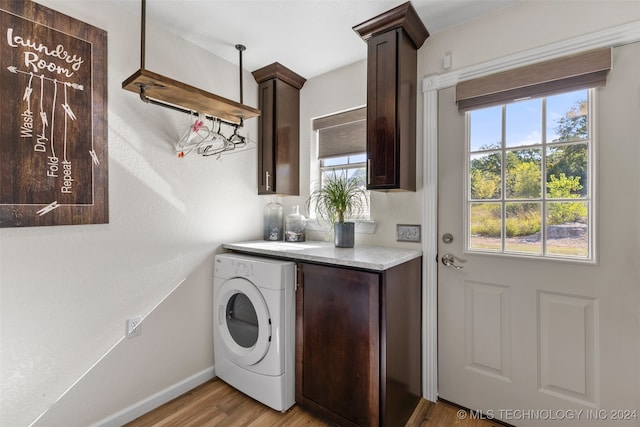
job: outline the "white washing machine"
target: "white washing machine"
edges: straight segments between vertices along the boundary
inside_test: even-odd
[[[216,376],[247,395],[278,411],[287,411],[295,402],[295,264],[291,262],[230,253],[215,256],[214,285],[214,351]]]

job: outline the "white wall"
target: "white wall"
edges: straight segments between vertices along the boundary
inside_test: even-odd
[[[213,332],[211,303],[213,296],[211,281],[213,270],[212,263],[207,258],[157,306],[144,318],[142,334],[135,338],[122,338],[109,352],[36,422],[35,426],[73,426],[84,427],[92,425],[117,427],[175,397],[190,390],[213,376]]]
[[[212,343],[210,338],[212,254],[222,242],[253,239],[261,237],[262,208],[268,199],[256,196],[256,151],[224,157],[223,161],[192,156],[177,160],[172,145],[188,124],[180,114],[142,103],[135,94],[121,90],[121,82],[139,67],[139,3],[102,0],[85,1],[75,0],[39,0],[43,4],[108,31],[110,223],[103,225],[0,229],[0,425],[27,426],[48,409],[73,385],[77,384],[36,425],[85,424],[100,419],[195,374],[205,371],[212,366]],[[444,32],[433,34],[418,53],[418,80],[439,71],[443,52],[452,51],[454,69],[475,64],[580,34],[640,19],[640,2],[550,1],[527,1]],[[238,99],[237,67],[148,24],[147,68],[225,97]],[[301,196],[283,198],[283,205],[305,204],[310,178],[305,159],[313,158],[311,118],[366,104],[366,67],[363,61],[307,81],[301,92]],[[418,191],[414,193],[373,193],[372,214],[379,227],[374,235],[357,235],[356,242],[408,247],[417,245],[395,242],[395,223],[421,223],[422,213],[422,92],[418,84]],[[125,319],[135,314],[146,315],[141,338],[123,340]],[[257,107],[257,88],[250,74],[245,72],[245,103]],[[257,122],[251,119],[245,126],[255,140]]]
[[[578,0],[574,1],[554,0],[524,0],[519,3],[430,36],[419,53],[419,78],[442,72],[442,58],[447,51],[452,54],[452,67],[450,71],[496,59],[508,55],[529,50],[580,35],[585,35],[601,29],[607,29],[625,23],[637,20],[640,15],[640,2],[633,0]]]
[[[108,31],[108,122],[110,223],[100,225],[0,229],[0,318],[1,322],[0,363],[0,426],[28,426],[50,407],[97,362],[114,368],[103,376],[111,380],[86,391],[95,397],[90,406],[77,405],[64,425],[99,419],[107,412],[117,410],[214,365],[211,332],[211,297],[213,254],[222,242],[260,238],[264,199],[256,196],[256,150],[223,157],[223,161],[191,155],[178,160],[172,146],[189,124],[188,116],[141,102],[135,94],[121,89],[121,82],[139,68],[140,2],[41,0],[44,5]],[[230,99],[239,99],[237,67],[171,34],[160,31],[148,23],[146,68]],[[165,314],[159,318],[155,313],[144,320],[141,338],[123,340],[126,319],[134,315],[148,315],[164,299],[158,310]],[[249,73],[245,73],[245,104],[257,107],[257,86]],[[45,415],[37,425],[59,425],[59,408]],[[254,140],[257,135],[257,119],[246,122],[246,130]],[[123,361],[112,355],[129,354]],[[64,396],[57,408],[66,407]]]

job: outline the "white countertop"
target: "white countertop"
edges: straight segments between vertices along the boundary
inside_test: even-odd
[[[230,250],[259,255],[336,265],[379,271],[383,271],[400,264],[422,256],[422,251],[418,250],[373,246],[357,245],[353,248],[336,248],[333,242],[314,241],[298,242],[273,242],[260,240],[254,241],[222,244],[223,248]]]

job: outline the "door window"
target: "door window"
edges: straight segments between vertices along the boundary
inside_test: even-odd
[[[271,320],[265,300],[261,292],[254,284],[243,278],[232,278],[221,285],[215,297],[218,302],[214,313],[219,325],[218,330],[220,334],[222,346],[227,355],[236,363],[246,366],[252,365],[262,360],[269,348],[271,340]]]
[[[474,252],[582,260],[593,260],[593,160],[592,104],[593,90],[586,89],[546,97],[522,100],[467,112],[467,221],[467,250]]]
[[[236,343],[242,347],[247,348],[254,346],[257,341],[259,333],[259,326],[256,312],[249,298],[244,293],[237,293],[230,298],[227,304],[225,314],[230,335]]]

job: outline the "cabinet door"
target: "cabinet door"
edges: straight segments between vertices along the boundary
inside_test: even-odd
[[[337,267],[301,264],[299,268],[300,274],[297,301],[297,327],[296,401],[333,419],[342,425],[379,426],[380,387],[379,336],[379,290],[380,276],[376,273],[358,271]]]
[[[409,37],[399,28],[372,37],[368,42],[367,125],[368,189],[377,190],[397,190],[416,191],[416,96],[417,52]]]
[[[262,113],[258,119],[258,145],[257,149],[258,155],[258,194],[275,194],[275,136],[274,132],[275,112],[275,80],[271,79],[259,84],[259,105]]]
[[[278,194],[299,195],[299,125],[300,97],[298,89],[283,81],[275,78],[275,138],[275,172],[274,191]]]
[[[258,194],[299,195],[299,90],[285,82],[274,78],[265,81],[259,84],[259,105],[262,113],[259,118],[258,153]]]
[[[396,175],[397,153],[396,135],[397,93],[396,85],[397,79],[397,54],[396,31],[390,31],[371,38],[368,42],[367,124],[368,189],[381,189],[394,188],[397,183]]]

